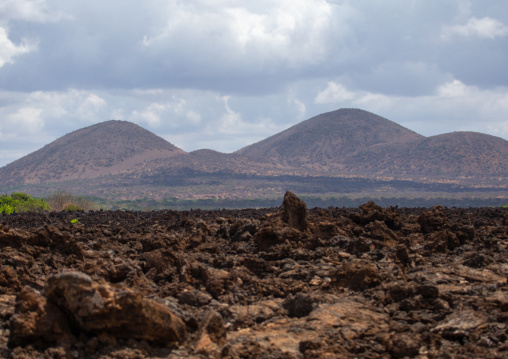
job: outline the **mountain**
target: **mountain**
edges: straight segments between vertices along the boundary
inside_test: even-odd
[[[449,190],[467,192],[489,188],[493,191],[508,189],[508,141],[497,137],[473,132],[456,132],[428,137],[423,136],[375,114],[357,109],[341,109],[314,117],[261,141],[229,154],[203,149],[188,153],[135,124],[122,121],[107,121],[75,131],[0,169],[0,185],[3,191],[22,190],[26,188],[40,196],[61,190],[90,195],[108,195],[117,200],[170,197],[199,199],[208,198],[254,198],[274,196],[290,188],[314,194],[347,193],[377,190],[381,186],[397,193],[403,186],[419,193],[425,185],[429,192]]]
[[[417,141],[424,137],[389,120],[366,111],[355,109],[342,109],[322,114],[305,121],[277,134],[259,142],[238,150],[236,153],[252,159],[272,161],[278,165],[293,166],[316,166],[324,167],[331,166],[340,168],[345,158],[363,149],[382,144],[398,144]]]
[[[129,122],[112,120],[94,125],[75,131],[64,136],[36,151],[0,169],[0,177],[2,184],[17,183],[24,183],[28,184],[92,178],[129,172],[136,168],[141,169],[148,162],[158,159],[164,159],[178,155],[185,154],[185,152],[163,139],[135,124]]]
[[[398,175],[433,179],[477,179],[506,177],[508,173],[508,141],[494,136],[473,132],[453,132],[424,138],[402,144],[386,144],[378,146],[372,146],[359,151],[347,159],[346,168],[359,174],[373,173],[388,176]]]
[[[473,132],[455,132],[429,137],[425,137],[384,118],[363,110],[355,109],[341,109],[314,117],[266,139],[241,149],[235,153],[256,161],[271,162],[274,166],[311,171],[316,174],[373,176],[378,177],[400,177],[416,179],[448,179],[452,180],[506,177],[508,173],[508,141],[494,136]]]

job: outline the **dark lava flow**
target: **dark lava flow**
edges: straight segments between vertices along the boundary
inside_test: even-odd
[[[288,193],[281,208],[243,210],[126,212],[101,211],[64,213],[22,214],[0,217],[0,356],[8,358],[411,358],[506,358],[508,354],[508,208],[382,208],[370,202],[357,209],[333,208],[308,210],[296,196]]]

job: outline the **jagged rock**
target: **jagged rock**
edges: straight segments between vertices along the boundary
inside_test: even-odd
[[[314,308],[313,300],[312,300],[311,296],[301,293],[297,293],[299,294],[289,296],[283,303],[283,307],[288,311],[288,317],[297,317],[299,318],[304,317],[310,314]]]
[[[461,244],[455,234],[446,230],[441,230],[443,231],[435,232],[431,233],[426,236],[426,240],[425,249],[426,249],[432,252],[445,252],[449,250],[452,250]]]
[[[67,319],[63,312],[58,309],[53,303],[47,301],[46,298],[32,288],[25,286],[19,293],[16,299],[15,312],[10,321],[10,329],[9,346],[12,347],[33,343],[38,341],[50,344],[71,345],[76,339],[73,335]]]
[[[428,210],[421,214],[418,218],[418,222],[420,225],[423,233],[430,233],[435,231],[439,231],[444,229],[447,223],[447,219],[444,212],[445,208],[439,205],[432,208],[432,209]]]
[[[287,223],[292,228],[297,229],[301,231],[308,231],[307,208],[305,203],[294,194],[290,191],[286,192],[282,206],[283,208],[282,214],[282,218],[283,222]]]
[[[365,226],[365,230],[367,231],[370,238],[378,240],[383,242],[387,245],[392,247],[396,246],[399,240],[398,236],[391,230],[388,227],[384,221],[375,221],[371,222]]]
[[[383,222],[391,229],[398,229],[402,226],[401,221],[400,214],[396,208],[392,207],[385,209],[379,206],[375,202],[371,201],[360,206],[362,212],[361,214],[355,213],[350,213],[349,218],[354,222],[361,225],[365,225],[375,221],[379,221]]]
[[[224,344],[226,340],[227,330],[224,324],[222,317],[219,313],[213,311],[207,314],[199,332],[196,348],[196,352],[207,355],[207,357],[211,357],[213,354],[220,355],[219,345]]]
[[[147,212],[111,211],[79,213],[80,225],[71,225],[72,213],[23,213],[0,217],[0,357],[13,358],[221,358],[319,358],[458,357],[503,358],[507,352],[508,294],[506,256],[508,233],[506,208],[437,208],[437,212],[418,208],[384,208],[367,203],[362,210],[341,208],[309,209],[307,218],[308,231],[301,231],[284,222],[278,209],[199,211],[153,211]],[[167,310],[180,319],[174,329],[183,328],[188,333],[175,348],[161,328],[169,323]],[[53,274],[79,270],[92,276],[60,274],[60,284],[46,282]]]
[[[390,354],[395,358],[408,358],[415,357],[419,352],[421,345],[421,336],[417,334],[411,333],[393,333],[386,344],[386,346]]]
[[[185,290],[181,292],[178,296],[178,301],[182,304],[186,304],[197,307],[201,307],[207,305],[213,299],[211,295],[205,292],[192,289],[190,290]]]
[[[18,278],[17,273],[12,266],[8,265],[2,265],[0,268],[0,294],[8,291],[17,290],[21,290],[21,285]]]
[[[281,316],[283,311],[281,308],[282,299],[275,299],[273,300],[262,301],[249,305],[230,305],[227,310],[228,317],[240,327],[244,327],[252,324],[253,323],[261,323],[277,316]]]
[[[376,285],[379,283],[378,272],[376,266],[366,261],[358,261],[356,262],[349,262],[339,269],[336,275],[336,280],[339,285],[357,291],[361,291]]]
[[[279,221],[278,222],[270,223],[261,227],[259,231],[257,231],[253,239],[260,251],[268,251],[273,247],[277,245],[286,243],[286,241],[291,242],[296,242],[306,240],[306,232],[303,232],[297,229],[291,228]]]
[[[481,331],[484,327],[488,325],[488,319],[483,313],[470,310],[465,310],[463,311],[458,311],[448,316],[433,329],[433,332],[442,334],[445,338],[452,339],[461,339],[471,334],[476,331]]]
[[[409,252],[407,246],[403,244],[400,244],[396,246],[396,256],[399,261],[404,264],[409,264],[410,260]]]
[[[88,276],[79,272],[64,272],[48,278],[44,291],[47,300],[55,305],[67,315],[72,327],[85,332],[98,334],[104,333],[121,338],[131,338],[164,343],[181,342],[185,339],[186,331],[184,323],[170,311],[167,307],[152,300],[144,298],[141,293],[125,288],[115,287],[105,282],[95,282]]]

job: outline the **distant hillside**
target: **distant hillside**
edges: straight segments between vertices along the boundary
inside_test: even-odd
[[[252,160],[272,162],[276,166],[313,170],[316,174],[373,176],[378,177],[399,177],[430,180],[435,179],[448,179],[452,180],[503,177],[508,177],[508,141],[494,136],[472,132],[455,132],[426,138],[386,119],[366,111],[355,109],[341,109],[314,117],[255,144],[246,147],[236,152]]]
[[[360,174],[375,174],[387,176],[397,176],[401,175],[420,178],[437,179],[478,179],[508,176],[508,141],[494,136],[473,132],[454,132],[420,139],[402,144],[387,144],[368,147],[347,158],[345,169]]]
[[[309,165],[340,167],[346,157],[350,156],[361,150],[378,144],[401,143],[419,140],[424,137],[391,121],[366,111],[355,109],[341,109],[336,111],[322,114],[305,121],[266,139],[241,149],[235,153],[255,159],[261,159],[274,161],[279,164],[294,166]]]
[[[159,137],[135,124],[123,121],[107,121],[75,131],[64,136],[36,151],[0,169],[0,178],[2,184],[17,183],[38,183],[91,178],[131,171],[154,159],[171,157],[185,152]]]
[[[35,152],[0,169],[0,186],[6,190],[29,188],[32,194],[42,195],[64,189],[90,195],[108,195],[125,200],[142,197],[153,198],[171,197],[199,199],[208,198],[256,198],[275,195],[294,188],[316,195],[357,191],[377,191],[379,186],[398,194],[401,189],[421,193],[422,185],[430,191],[461,191],[469,193],[476,188],[489,188],[496,192],[508,189],[508,141],[494,136],[471,132],[457,132],[429,137],[422,136],[380,116],[359,109],[342,109],[314,117],[266,139],[229,154],[207,149],[187,153],[161,138],[137,125],[121,121],[103,122],[65,135]]]

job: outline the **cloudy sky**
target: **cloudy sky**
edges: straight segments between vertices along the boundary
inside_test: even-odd
[[[321,113],[345,107],[361,108],[373,112],[427,136],[458,130],[485,132],[508,140],[508,0],[262,0],[252,1],[221,0],[0,0],[0,167],[74,130],[100,122],[114,119],[135,122],[189,152],[203,147],[229,153]]]

